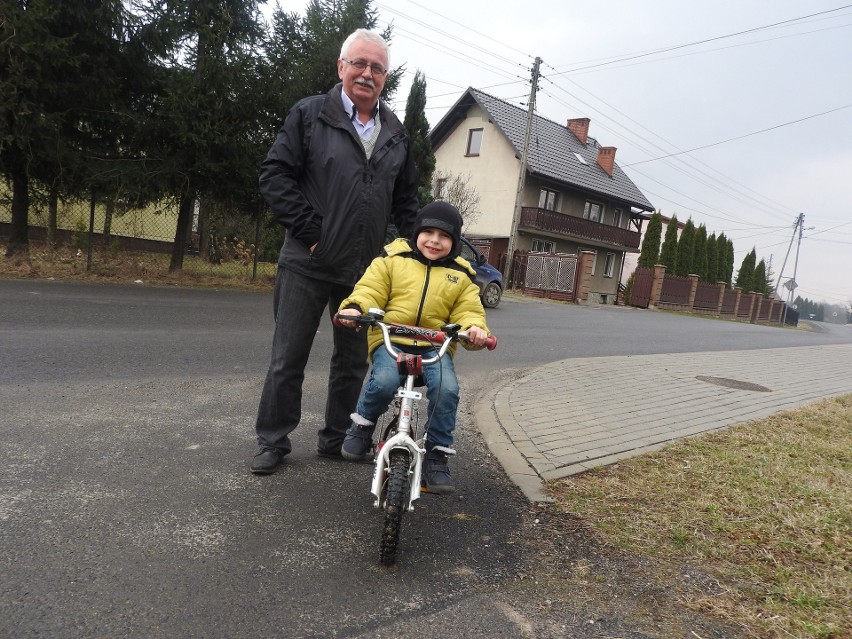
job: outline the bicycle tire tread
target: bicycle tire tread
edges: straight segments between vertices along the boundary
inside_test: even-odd
[[[385,514],[380,551],[381,564],[387,565],[395,563],[397,555],[402,517],[407,505],[409,474],[409,454],[403,450],[395,450],[390,453],[389,467],[385,505]]]

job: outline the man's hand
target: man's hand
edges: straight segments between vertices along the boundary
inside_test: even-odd
[[[361,330],[361,325],[353,320],[349,320],[339,317],[344,315],[357,317],[362,314],[356,309],[349,308],[338,311],[338,320],[340,324],[348,328],[353,328],[357,331]]]
[[[469,344],[479,348],[483,347],[488,336],[487,332],[481,328],[476,326],[472,326],[467,329],[468,339]]]

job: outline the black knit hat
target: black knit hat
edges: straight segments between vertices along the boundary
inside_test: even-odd
[[[452,249],[445,259],[453,259],[461,253],[461,230],[463,223],[463,219],[457,208],[448,203],[441,201],[434,201],[422,207],[415,219],[411,237],[412,246],[416,250],[417,237],[422,230],[429,228],[437,228],[447,233],[451,236],[453,243]]]

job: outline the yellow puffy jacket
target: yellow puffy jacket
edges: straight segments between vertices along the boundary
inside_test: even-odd
[[[423,261],[412,249],[407,239],[398,238],[385,247],[386,256],[375,258],[356,285],[351,295],[341,303],[340,310],[357,307],[363,314],[373,307],[386,311],[384,321],[436,329],[448,323],[460,324],[463,331],[475,325],[488,332],[484,310],[479,297],[479,289],[474,280],[475,272],[465,259],[458,257],[449,263]],[[368,334],[368,348],[371,355],[382,342],[381,330],[373,327]],[[429,343],[408,338],[394,337],[394,343],[423,346]],[[456,344],[452,344],[448,352],[454,355]]]

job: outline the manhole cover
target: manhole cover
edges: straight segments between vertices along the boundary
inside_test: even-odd
[[[696,376],[697,380],[733,389],[761,392],[771,392],[771,389],[761,385],[728,378],[709,376]]]

